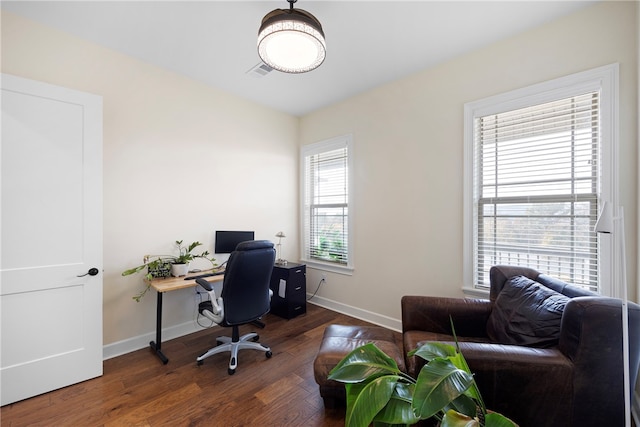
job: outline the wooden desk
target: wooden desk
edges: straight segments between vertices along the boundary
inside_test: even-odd
[[[197,285],[195,279],[185,280],[185,277],[170,277],[171,278],[160,278],[147,281],[149,285],[156,290],[157,294],[156,332],[156,340],[149,343],[152,350],[161,360],[164,364],[168,364],[168,359],[163,353],[161,349],[162,314],[163,296],[164,293],[181,289],[193,287]],[[219,275],[211,276],[204,278],[210,282],[216,282],[224,280],[224,275]],[[186,277],[193,276],[198,276],[204,274],[210,273],[215,270],[208,270],[200,272],[188,274]]]

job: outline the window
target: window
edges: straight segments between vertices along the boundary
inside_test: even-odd
[[[341,272],[350,271],[352,267],[350,214],[352,216],[349,189],[351,168],[351,136],[345,136],[302,147],[302,214],[303,260],[311,266]]]
[[[611,82],[617,73],[617,65],[571,76],[511,93],[465,105],[465,148],[468,163],[465,168],[465,266],[472,265],[464,275],[478,289],[488,289],[490,266],[501,264],[528,266],[549,275],[597,292],[609,292],[600,286],[602,276],[610,271],[610,245],[599,238],[593,230],[602,200],[612,200],[614,193],[612,174],[615,157],[612,117],[615,103],[611,101],[614,86]]]

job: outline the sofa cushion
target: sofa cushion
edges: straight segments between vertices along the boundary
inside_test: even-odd
[[[558,344],[560,325],[564,308],[570,298],[544,286],[524,276],[516,276],[509,279],[496,299],[487,324],[487,334],[495,342],[503,344],[509,344],[543,348],[554,346]]]
[[[563,294],[571,298],[582,296],[598,296],[598,294],[571,284],[569,284],[553,277],[548,276],[544,274],[540,274],[536,279],[537,282],[555,291]]]

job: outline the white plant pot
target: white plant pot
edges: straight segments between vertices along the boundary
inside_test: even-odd
[[[185,264],[171,264],[171,274],[173,277],[177,277],[184,276],[188,273],[189,267],[189,263]]]

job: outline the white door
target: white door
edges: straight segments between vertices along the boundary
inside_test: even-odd
[[[1,162],[0,333],[0,400],[3,405],[102,375],[102,97],[3,74],[1,98],[2,121],[0,154]],[[98,274],[79,277],[91,270]]]

